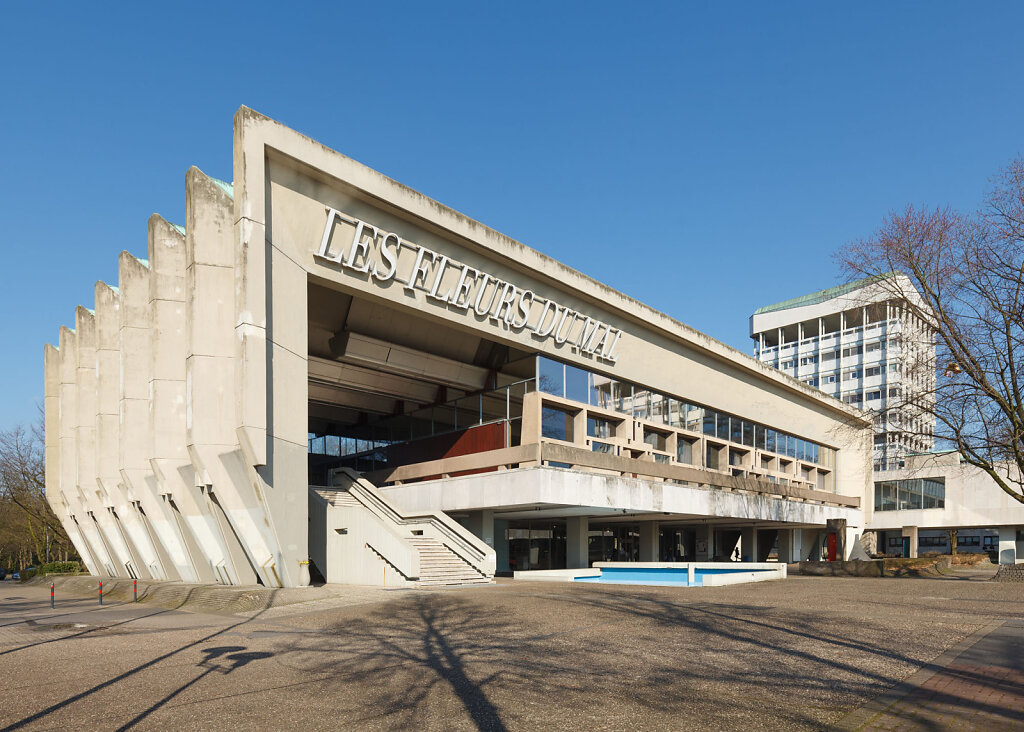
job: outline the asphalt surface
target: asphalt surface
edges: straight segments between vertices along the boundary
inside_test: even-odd
[[[829,727],[992,621],[1020,618],[1022,586],[984,581],[984,574],[956,578],[912,579],[791,577],[787,580],[716,588],[649,588],[500,581],[496,586],[430,591],[353,590],[338,595],[337,606],[326,599],[238,615],[189,612],[128,604],[97,606],[94,598],[62,598],[51,612],[46,589],[0,582],[0,729],[282,729],[286,728],[335,729],[821,729]]]

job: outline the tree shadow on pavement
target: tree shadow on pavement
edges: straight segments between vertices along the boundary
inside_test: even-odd
[[[201,645],[215,638],[256,620],[261,612],[217,630],[198,639],[173,649],[93,686],[1,728],[0,732],[8,732],[19,729],[40,720],[57,711],[62,710],[95,694],[116,685],[188,650]],[[180,688],[175,690],[121,728],[125,729],[147,716],[199,679],[194,679]],[[115,625],[120,625],[174,610],[166,609],[142,617],[130,619]],[[244,662],[234,664],[231,670],[246,664],[252,659],[243,655]],[[52,642],[82,635],[83,633],[52,641],[43,641],[42,643]],[[186,605],[191,591],[182,600],[181,605]],[[205,670],[199,678],[208,674]],[[258,654],[259,659],[265,654]]]
[[[564,728],[601,724],[612,728],[675,725],[684,718],[699,726],[729,728],[748,726],[751,719],[764,718],[764,700],[723,688],[710,692],[722,676],[722,668],[687,663],[688,647],[666,648],[644,617],[643,634],[635,639],[616,631],[621,619],[601,608],[550,608],[557,627],[531,628],[529,620],[497,607],[484,607],[458,595],[430,594],[387,605],[386,614],[355,619],[327,628],[321,636],[302,637],[274,649],[278,662],[310,674],[324,675],[324,693],[359,698],[338,723],[369,728],[443,727],[488,730],[537,727]],[[791,727],[820,727],[820,721],[799,708],[775,710],[775,724]],[[714,635],[713,625],[706,618],[699,623],[706,634]],[[698,707],[711,716],[707,719],[692,716]],[[608,633],[617,636],[613,642],[604,642]],[[803,686],[814,680],[800,677]]]

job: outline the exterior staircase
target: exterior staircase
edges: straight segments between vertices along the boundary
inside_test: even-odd
[[[420,577],[415,583],[418,587],[481,584],[489,584],[491,580],[462,559],[439,540],[427,537],[415,537],[408,540],[418,550],[420,558]]]
[[[310,558],[329,583],[358,584],[392,587],[426,587],[487,584],[492,583],[496,557],[493,549],[467,529],[442,512],[405,513],[392,504],[370,483],[349,468],[334,470],[330,486],[309,486],[309,534]]]

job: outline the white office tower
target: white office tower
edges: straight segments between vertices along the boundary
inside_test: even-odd
[[[898,468],[906,454],[934,450],[934,418],[924,412],[934,388],[934,333],[931,327],[911,310],[900,295],[917,297],[916,289],[904,275],[891,275],[881,278],[871,277],[760,308],[750,318],[750,332],[755,344],[755,357],[804,383],[875,415],[874,460],[875,470]]]

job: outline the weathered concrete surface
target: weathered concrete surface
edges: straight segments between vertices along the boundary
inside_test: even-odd
[[[974,631],[1014,614],[1020,597],[1015,585],[945,579],[904,580],[795,577],[782,582],[719,588],[628,588],[503,582],[495,586],[435,592],[374,590],[381,602],[358,596],[345,606],[312,603],[230,616],[167,611],[142,604],[97,606],[94,600],[60,598],[57,611],[49,611],[45,589],[0,583],[0,677],[6,681],[0,700],[0,726],[14,729],[111,728],[132,724],[139,729],[281,728],[336,729],[680,729],[823,729],[912,674]],[[973,712],[974,699],[959,699],[961,713]]]

